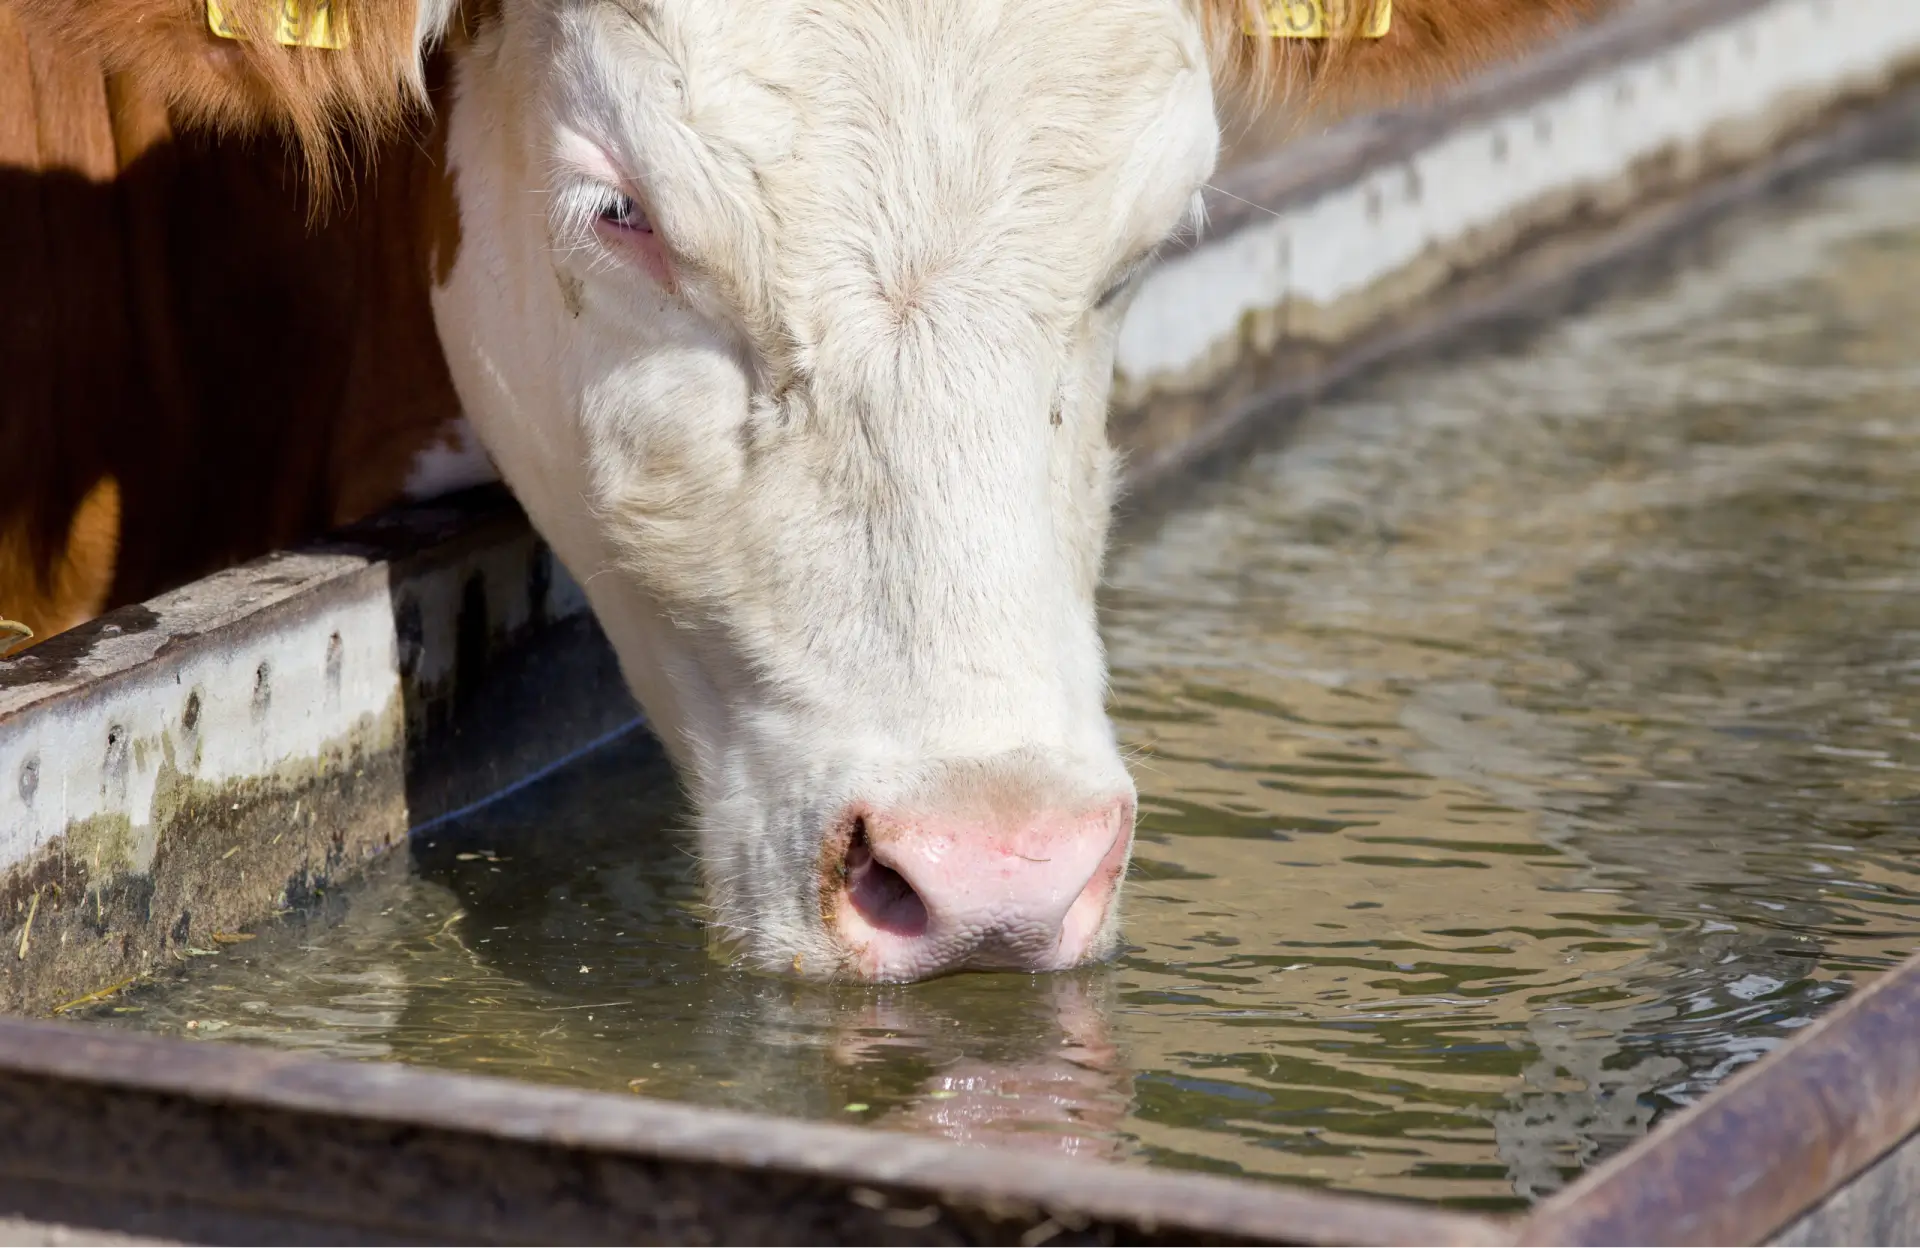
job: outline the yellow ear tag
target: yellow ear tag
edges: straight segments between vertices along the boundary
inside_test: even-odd
[[[343,26],[336,26],[332,19],[329,0],[311,0],[311,9],[303,10],[301,0],[278,0],[278,8],[272,34],[274,41],[282,45],[336,50],[347,46],[347,36]],[[206,11],[209,30],[218,37],[237,40],[245,38],[230,20],[219,0],[206,0]]]
[[[1297,39],[1327,39],[1339,32],[1353,29],[1352,6],[1356,0],[1261,0],[1259,17],[1249,15],[1243,28],[1247,35]],[[1363,38],[1378,39],[1390,33],[1392,0],[1357,0],[1362,4],[1371,4],[1371,9],[1357,32]]]

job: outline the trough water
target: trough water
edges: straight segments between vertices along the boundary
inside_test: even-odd
[[[1883,163],[1715,228],[1670,265],[1517,342],[1395,368],[1313,411],[1289,438],[1127,528],[1104,605],[1122,733],[1139,754],[1142,836],[1126,903],[1131,950],[1114,965],[1062,976],[972,975],[894,989],[812,986],[725,970],[708,956],[674,783],[653,746],[638,732],[498,804],[427,833],[364,881],[93,1014],[107,1024],[511,1076],[1025,1147],[1490,1207],[1548,1192],[1805,1025],[1858,982],[1920,947],[1920,165]]]

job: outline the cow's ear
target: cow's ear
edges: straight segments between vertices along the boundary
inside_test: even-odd
[[[1212,50],[1216,79],[1229,97],[1256,105],[1272,97],[1335,99],[1346,102],[1387,102],[1430,89],[1560,31],[1616,0],[1197,0]]]
[[[351,140],[388,132],[425,101],[424,54],[454,20],[459,0],[17,0],[37,26],[137,88],[141,96],[163,102],[174,122],[233,131],[280,130],[297,140],[324,189],[343,149]]]

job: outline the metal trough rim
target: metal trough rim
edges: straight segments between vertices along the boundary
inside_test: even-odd
[[[1162,1237],[1312,1244],[1472,1244],[1761,1243],[1920,1128],[1920,956],[1864,987],[1810,1028],[1532,1212],[1512,1218],[1483,1217],[1385,1198],[1332,1194],[1260,1182],[1060,1158],[1036,1158],[920,1137],[391,1065],[293,1055],[214,1042],[135,1036],[63,1023],[0,1019],[0,1104],[9,1085],[56,1103],[63,1087],[109,1093],[128,1115],[148,1100],[183,1102],[292,1120],[301,1134],[331,1120],[465,1136],[491,1150],[530,1146],[709,1170],[749,1171],[825,1180],[859,1204],[875,1189],[949,1209],[984,1209],[1026,1224],[1100,1224]],[[221,1195],[169,1185],[165,1171],[127,1174],[108,1167],[77,1175],[49,1163],[37,1140],[0,1134],[0,1180],[84,1184],[103,1195],[164,1199],[414,1236],[451,1228],[414,1223],[375,1202],[359,1210],[309,1208],[237,1187]]]
[[[948,1141],[590,1091],[544,1087],[510,1079],[440,1073],[406,1066],[294,1055],[228,1044],[125,1034],[76,1024],[0,1019],[0,1073],[44,1084],[67,1083],[315,1119],[346,1118],[609,1155],[817,1177],[838,1183],[911,1192],[945,1204],[997,1207],[1013,1205],[1168,1234],[1262,1241],[1277,1235],[1295,1243],[1491,1244],[1508,1242],[1500,1221],[1391,1200],[1330,1194],[1243,1180],[974,1148]],[[0,1141],[0,1176],[32,1172],[36,1162]],[[89,1176],[92,1183],[111,1187],[111,1173]]]

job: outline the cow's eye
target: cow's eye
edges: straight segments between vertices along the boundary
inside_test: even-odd
[[[594,213],[594,229],[600,244],[615,254],[638,262],[657,284],[670,292],[677,288],[673,263],[645,208],[633,197],[610,186],[594,187],[594,198],[586,201],[587,209]]]
[[[634,199],[622,193],[614,192],[600,213],[600,222],[619,229],[642,233],[652,233],[652,227],[649,219]]]

